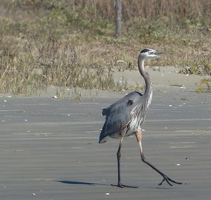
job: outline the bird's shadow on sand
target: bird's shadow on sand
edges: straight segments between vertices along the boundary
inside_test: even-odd
[[[101,183],[88,182],[80,181],[72,181],[62,180],[58,180],[55,182],[64,183],[62,184],[76,185],[83,185],[94,186],[98,186],[102,185],[107,186],[111,186],[109,184]]]
[[[113,187],[112,184],[100,183],[91,182],[79,181],[63,180],[56,180],[55,182],[61,183],[63,184],[76,185],[80,185],[95,186],[104,186]],[[152,188],[157,189],[161,189],[165,190],[167,189],[171,189],[171,187],[164,187],[157,186],[153,187],[149,187]],[[143,187],[138,186],[138,188],[149,188],[146,186],[141,186]],[[137,189],[136,187],[135,189]]]

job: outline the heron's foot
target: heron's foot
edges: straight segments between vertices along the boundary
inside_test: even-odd
[[[172,183],[179,184],[183,184],[181,182],[177,182],[173,180],[164,174],[163,175],[163,180],[158,184],[159,186],[162,185],[162,184],[165,180],[171,187],[172,185]]]
[[[121,188],[138,188],[138,186],[134,186],[126,185],[119,183],[117,185],[113,184],[111,184],[111,186],[115,186]]]

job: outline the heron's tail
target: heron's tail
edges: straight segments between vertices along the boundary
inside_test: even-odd
[[[105,134],[105,130],[104,125],[103,127],[100,134],[99,139],[99,143],[103,143],[107,142],[107,135]]]

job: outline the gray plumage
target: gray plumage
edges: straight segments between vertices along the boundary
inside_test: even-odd
[[[117,153],[118,177],[118,183],[116,186],[123,188],[124,187],[132,187],[130,186],[124,185],[121,183],[120,170],[120,165],[121,151],[122,143],[124,138],[134,134],[139,144],[140,149],[140,153],[142,161],[148,165],[161,175],[163,179],[159,185],[160,185],[165,181],[172,186],[171,183],[182,184],[173,180],[160,171],[147,161],[143,153],[142,145],[141,141],[142,135],[141,126],[144,121],[146,114],[147,109],[151,103],[152,97],[152,86],[149,74],[145,71],[144,66],[144,60],[152,58],[159,58],[158,54],[163,54],[163,52],[159,52],[155,50],[151,49],[143,49],[140,53],[138,57],[138,67],[139,71],[145,82],[145,91],[143,95],[136,91],[130,93],[124,97],[108,107],[103,109],[102,113],[106,118],[101,132],[99,138],[99,143],[103,143],[106,142],[108,137],[120,139],[119,146]]]
[[[129,136],[134,133],[138,130],[141,130],[141,126],[144,120],[146,113],[148,107],[151,102],[152,96],[152,86],[149,74],[144,70],[144,63],[145,59],[150,58],[158,58],[157,54],[159,54],[162,52],[158,52],[152,49],[145,49],[140,52],[138,59],[138,68],[145,81],[146,86],[145,91],[143,95],[139,92],[135,91],[130,93],[118,101],[107,108],[104,108],[102,114],[106,116],[106,119],[99,138],[99,143],[106,142],[107,137],[116,138],[120,138],[123,130],[126,132],[125,137]]]
[[[103,109],[102,114],[102,115],[106,116],[106,119],[100,135],[99,142],[101,143],[106,142],[106,140],[108,136],[112,138],[120,138],[122,130],[126,130],[126,134],[125,137],[130,136],[130,135],[135,133],[136,129],[140,129],[144,119],[145,115],[144,109],[143,96],[141,93],[137,92],[132,92],[127,95],[115,103],[108,107]]]

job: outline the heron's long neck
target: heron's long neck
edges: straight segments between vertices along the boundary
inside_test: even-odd
[[[148,99],[150,100],[149,104],[151,102],[152,92],[152,85],[149,74],[145,71],[144,66],[144,59],[140,58],[138,60],[138,68],[140,73],[144,79],[145,81],[145,88],[144,97],[145,95],[147,100]]]

